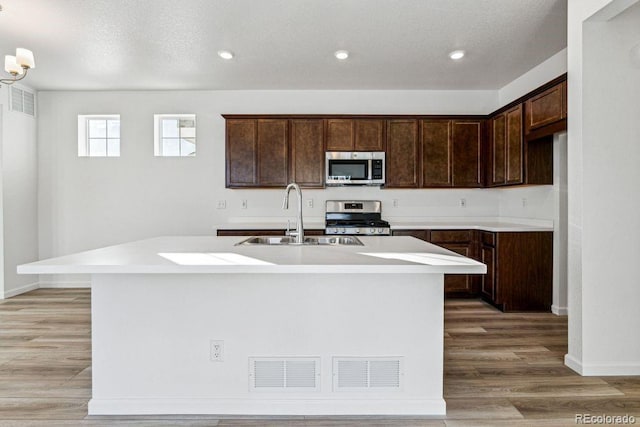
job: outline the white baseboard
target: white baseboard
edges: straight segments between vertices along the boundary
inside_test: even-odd
[[[4,296],[5,300],[6,298],[10,298],[21,294],[27,292],[37,289],[40,287],[38,282],[37,282],[22,286],[21,287],[4,292],[3,298]]]
[[[38,283],[40,288],[91,288],[91,281],[42,281]]]
[[[552,313],[560,316],[564,316],[568,315],[568,308],[566,307],[561,307],[554,305],[552,305],[551,308]]]
[[[640,375],[640,362],[636,363],[615,362],[605,363],[584,363],[566,353],[565,358],[565,365],[573,370],[583,376],[636,376]]]
[[[7,291],[1,296],[5,299],[10,298],[34,290],[42,288],[91,288],[91,281],[46,281],[44,282],[37,282],[22,286],[18,288]]]
[[[565,365],[576,372],[581,375],[583,375],[583,371],[581,362],[579,360],[568,354],[566,354],[564,358]]]
[[[304,416],[321,415],[355,415],[422,416],[443,417],[446,413],[446,404],[444,399],[281,399],[221,398],[217,399],[197,398],[147,398],[101,399],[94,398],[89,401],[88,408],[89,415],[157,415],[172,414],[255,415]]]

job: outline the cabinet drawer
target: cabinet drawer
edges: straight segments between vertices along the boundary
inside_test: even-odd
[[[495,233],[489,232],[481,232],[481,243],[485,245],[494,246],[495,246],[495,244],[496,238]]]
[[[409,236],[417,238],[428,242],[430,241],[429,236],[429,231],[427,230],[394,230],[392,233],[393,236]]]
[[[464,243],[468,242],[472,240],[471,230],[431,230],[431,243],[436,243],[464,242]]]

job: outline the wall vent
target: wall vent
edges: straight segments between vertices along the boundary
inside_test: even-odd
[[[11,111],[20,112],[33,116],[35,116],[35,95],[31,92],[15,87],[11,87],[10,94],[10,103]]]
[[[320,358],[298,357],[251,357],[249,360],[249,375],[250,391],[270,391],[274,392],[293,391],[319,391],[320,387]]]
[[[403,357],[341,357],[333,359],[333,365],[334,391],[379,391],[402,390],[403,368]]]

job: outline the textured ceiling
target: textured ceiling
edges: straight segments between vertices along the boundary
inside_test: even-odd
[[[138,0],[0,0],[4,10],[0,14],[0,55],[12,54],[17,46],[34,50],[37,66],[24,82],[39,90],[78,89],[108,90],[225,89],[498,89],[541,62],[566,47],[567,0]],[[455,49],[465,49],[468,55],[459,62],[452,62],[446,54]],[[340,48],[352,52],[348,61],[338,62],[332,54]],[[231,62],[220,59],[216,52],[222,49],[232,50],[237,55]]]

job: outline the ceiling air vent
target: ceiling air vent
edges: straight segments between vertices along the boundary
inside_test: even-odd
[[[281,358],[275,357],[261,358],[253,357],[249,359],[249,369],[250,391],[274,391],[278,392],[289,391],[319,391],[320,362],[320,358],[296,357]]]
[[[402,386],[403,370],[403,362],[402,357],[342,357],[333,359],[334,391],[378,391],[401,390]]]
[[[10,95],[11,97],[10,101],[11,111],[19,112],[24,113],[31,116],[35,116],[35,95],[28,91],[15,87],[11,87]]]

